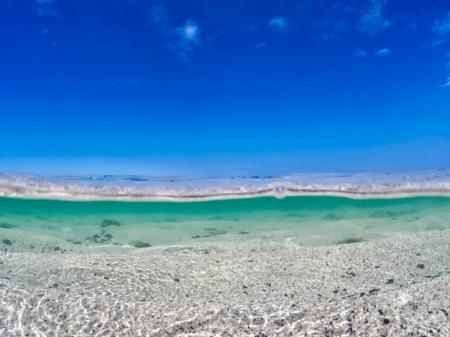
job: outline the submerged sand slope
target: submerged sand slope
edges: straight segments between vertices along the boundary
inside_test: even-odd
[[[48,253],[23,252],[0,256],[0,336],[320,336],[450,336],[450,230],[412,234],[399,234],[389,239],[352,244],[307,248],[255,240],[244,243],[216,243],[212,246],[204,243],[194,247],[176,247],[136,250],[112,247],[102,251],[94,250]]]

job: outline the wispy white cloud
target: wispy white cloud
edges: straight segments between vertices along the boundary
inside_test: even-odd
[[[194,48],[201,44],[201,30],[197,23],[191,20],[187,20],[183,25],[176,28],[177,39],[175,42],[178,47],[178,52],[182,58],[184,58],[187,62],[189,59],[188,54],[193,52]]]
[[[265,42],[261,42],[254,44],[252,47],[256,49],[264,48],[267,47],[267,43]]]
[[[362,49],[358,48],[357,47],[354,51],[354,55],[358,57],[364,58],[369,56],[368,52]]]
[[[344,33],[348,30],[349,26],[348,22],[344,19],[338,20],[334,18],[327,19],[321,20],[313,22],[312,27],[316,32],[314,37],[315,39],[327,41],[340,39]]]
[[[439,39],[434,39],[428,43],[427,43],[422,47],[427,48],[431,48],[441,45],[445,42],[445,40],[441,38],[437,38]]]
[[[192,45],[196,45],[200,44],[200,37],[201,31],[199,26],[195,22],[191,20],[187,20],[182,26],[178,27],[177,27],[176,31],[179,38],[181,44],[188,44],[188,46],[184,46],[183,48],[188,49],[192,47]]]
[[[390,21],[384,17],[383,13],[387,2],[387,0],[371,0],[369,8],[364,12],[362,14],[358,24],[357,28],[360,32],[365,33],[372,36],[376,36],[381,32],[386,29],[391,25]]]
[[[43,24],[41,24],[41,34],[44,35],[48,34],[49,31],[47,27]]]
[[[57,10],[49,8],[42,8],[38,7],[37,10],[37,14],[41,17],[47,17],[56,19],[60,19],[61,17],[60,13]]]
[[[51,7],[55,4],[55,0],[35,0],[36,4],[35,10],[37,14],[40,18],[41,24],[41,30],[40,30],[42,35],[46,35],[49,33],[49,29],[48,29],[46,24],[44,23],[49,19],[62,19],[62,17],[59,11]]]
[[[441,36],[450,35],[450,12],[448,12],[445,18],[436,21],[436,22],[433,28],[433,31]]]
[[[152,22],[159,30],[164,37],[168,40],[169,47],[175,51],[175,53],[179,55],[182,60],[189,62],[190,60],[190,54],[194,52],[195,48],[201,45],[202,39],[201,40],[202,31],[199,25],[194,21],[188,18],[182,25],[176,26],[171,20],[168,14],[167,9],[163,6],[157,6],[150,12]]]
[[[432,32],[434,33],[430,42],[426,43],[423,47],[424,48],[431,48],[435,47],[440,46],[446,42],[447,38],[449,38],[450,36],[450,12],[448,12],[448,13],[435,21],[434,25],[432,28]]]
[[[52,4],[56,1],[54,0],[37,0],[35,1],[39,4],[37,5],[45,5]]]
[[[449,88],[450,88],[450,77],[447,77],[446,81],[445,81],[443,85],[442,83],[442,87]]]
[[[278,32],[285,33],[289,31],[290,24],[288,20],[284,17],[279,16],[275,16],[268,21],[268,26],[273,30]]]
[[[384,49],[381,49],[376,52],[376,56],[384,57],[392,54],[392,51],[391,50],[387,48],[382,48]]]
[[[151,19],[154,24],[157,25],[162,29],[170,29],[172,25],[166,8],[163,6],[156,6],[151,10],[150,15]]]
[[[113,80],[113,84],[115,85],[129,87],[133,87],[138,85],[141,83],[141,79],[137,77],[131,77],[129,78],[116,78]]]

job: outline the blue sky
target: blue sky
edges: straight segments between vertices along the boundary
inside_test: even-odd
[[[363,170],[386,170],[428,168],[450,168],[450,5],[448,1],[351,0],[237,1],[63,0],[2,0],[0,6],[0,170],[42,173],[237,174],[273,174],[297,171]]]

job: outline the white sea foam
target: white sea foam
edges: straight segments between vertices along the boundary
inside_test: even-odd
[[[267,195],[281,197],[292,195],[332,195],[358,198],[424,196],[430,195],[443,196],[450,196],[450,170],[434,171],[424,171],[385,173],[354,173],[350,174],[334,173],[307,173],[276,177],[191,178],[168,177],[124,176],[79,176],[57,177],[42,177],[18,174],[0,174],[0,196],[7,197],[76,200],[175,200],[203,200],[250,197]]]

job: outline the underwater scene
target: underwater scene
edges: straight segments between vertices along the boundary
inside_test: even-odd
[[[321,187],[314,184],[315,176],[274,178],[194,179],[135,177],[82,177],[46,178],[18,175],[1,175],[0,193],[0,331],[3,336],[229,336],[238,335],[261,336],[348,336],[352,335],[445,336],[450,332],[448,323],[450,275],[450,197],[446,196],[448,172],[416,173],[407,175],[381,176],[328,175],[320,177]]]
[[[5,248],[10,250],[41,248],[45,241],[62,242],[65,247],[74,245],[92,247],[107,245],[129,246],[138,248],[167,245],[190,244],[201,242],[263,240],[310,246],[351,243],[384,238],[397,233],[414,233],[426,231],[441,231],[450,229],[450,197],[417,197],[386,199],[351,199],[343,197],[323,196],[292,196],[281,199],[262,197],[222,200],[187,202],[169,202],[159,201],[147,202],[105,201],[67,201],[0,198],[0,228]]]

